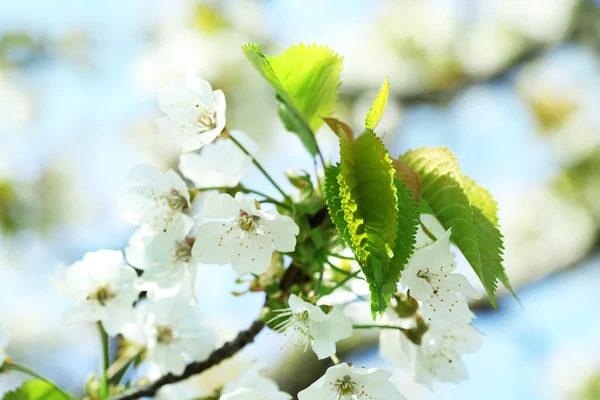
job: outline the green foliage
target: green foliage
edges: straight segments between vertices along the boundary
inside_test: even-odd
[[[397,283],[397,278],[403,270],[414,250],[416,231],[417,233],[417,223],[419,215],[417,204],[415,203],[413,194],[406,184],[401,180],[397,178],[393,180],[397,190],[397,220],[396,237],[393,252],[394,254],[390,261],[390,268],[388,282],[392,282],[395,275]],[[388,289],[396,293],[396,286],[394,283],[394,287]]]
[[[8,392],[4,395],[3,400],[71,400],[71,398],[59,390],[50,383],[40,379],[35,379],[24,382],[17,390]]]
[[[342,201],[340,195],[340,184],[338,178],[340,175],[340,168],[339,164],[335,166],[329,166],[325,171],[324,193],[330,217],[340,234],[342,239],[347,246],[351,247],[351,240],[348,229],[348,225],[344,216],[344,211],[342,208]]]
[[[325,187],[324,192],[330,216],[345,243],[352,249],[369,284],[371,292],[371,307],[373,315],[383,312],[396,292],[399,276],[414,249],[418,208],[412,193],[402,181],[394,178],[395,172],[391,159],[380,139],[372,131],[368,130],[353,142],[348,135],[342,134],[338,135],[340,139],[341,164],[329,167],[325,173]]]
[[[498,279],[502,280],[506,287],[512,290],[502,266],[502,236],[497,227],[497,206],[490,193],[467,177],[463,176],[454,155],[447,148],[423,148],[416,150],[411,150],[400,158],[418,174],[421,184],[421,197],[446,230],[452,227],[452,238],[481,280],[490,298],[491,303],[496,307],[495,294]]]
[[[390,277],[390,260],[393,256],[393,249],[395,245],[397,222],[397,202],[396,187],[394,183],[394,172],[389,155],[380,139],[372,132],[366,132],[355,141],[351,142],[343,136],[340,139],[341,166],[338,178],[342,207],[352,248],[369,283],[371,294],[371,307],[373,315],[384,311],[392,294],[396,291],[397,276]]]
[[[475,227],[479,236],[481,259],[484,268],[483,270],[484,280],[495,284],[496,277],[500,280],[505,287],[516,297],[516,295],[510,283],[503,267],[503,237],[498,227],[497,207],[497,203],[493,198],[490,192],[470,178],[463,175],[462,185],[472,206]]]
[[[318,151],[313,133],[323,124],[322,117],[326,117],[331,114],[336,103],[341,79],[342,59],[328,47],[320,46],[315,44],[309,45],[300,44],[289,48],[278,56],[265,56],[257,44],[246,44],[242,48],[246,56],[276,92],[276,97],[279,103],[279,114],[287,130],[297,134],[313,157]]]
[[[390,83],[387,77],[386,77],[382,86],[377,94],[371,107],[367,115],[365,122],[365,128],[372,130],[374,130],[382,118],[387,101],[390,87]]]

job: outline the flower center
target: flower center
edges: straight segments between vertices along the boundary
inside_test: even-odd
[[[340,397],[355,394],[355,395],[359,394],[357,386],[359,385],[357,381],[353,380],[348,374],[343,377],[338,379],[333,383],[334,391],[338,393]]]
[[[196,238],[190,237],[186,237],[183,241],[179,241],[176,248],[175,253],[175,260],[181,262],[188,263],[191,259],[191,252],[195,239]]]
[[[96,289],[93,293],[87,296],[87,300],[93,301],[97,301],[101,306],[105,306],[108,301],[116,297],[116,293],[113,292],[108,285],[104,285],[106,286],[101,286]]]
[[[167,196],[166,197],[169,207],[174,210],[183,210],[187,207],[188,203],[186,198],[181,195],[177,190],[173,189],[172,189],[169,195]]]
[[[244,231],[248,232],[255,231],[258,225],[258,220],[261,218],[257,216],[253,216],[242,210],[240,213],[240,217],[237,222],[238,222],[238,226]]]
[[[157,343],[162,344],[168,344],[173,342],[174,340],[174,333],[171,327],[170,327],[166,325],[159,325],[156,330],[157,334]]]
[[[197,121],[198,129],[198,133],[203,133],[216,128],[216,112],[213,110],[208,110],[203,108],[199,117]],[[199,108],[198,104],[196,107]]]

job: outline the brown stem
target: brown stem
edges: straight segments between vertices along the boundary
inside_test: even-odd
[[[167,374],[152,382],[141,386],[132,388],[117,395],[111,398],[111,400],[130,400],[142,397],[149,397],[155,395],[158,390],[163,386],[181,381],[200,373],[214,366],[231,357],[241,350],[248,344],[252,343],[257,335],[261,332],[265,325],[264,321],[257,319],[252,324],[248,330],[240,332],[234,340],[226,343],[220,348],[216,350],[210,355],[208,359],[202,362],[195,362],[188,365],[182,374],[178,376],[171,374]]]

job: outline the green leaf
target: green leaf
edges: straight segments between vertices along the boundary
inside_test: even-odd
[[[279,103],[279,112],[286,129],[298,135],[305,146],[313,156],[317,154],[317,149],[314,133],[323,123],[322,117],[326,117],[331,114],[336,103],[341,80],[342,60],[334,51],[327,47],[314,44],[292,46],[279,55],[270,57],[263,54],[258,45],[254,44],[245,44],[242,48],[246,56],[276,92],[276,97]]]
[[[2,399],[5,400],[69,400],[71,399],[50,383],[40,379],[35,379],[24,382],[18,389],[6,393]]]
[[[380,121],[383,115],[387,101],[390,87],[390,83],[387,76],[386,77],[383,84],[376,96],[374,101],[367,115],[365,122],[365,128],[372,130],[374,130]]]
[[[474,215],[473,208],[462,185],[463,178],[454,155],[447,148],[424,148],[416,150],[412,150],[404,154],[400,159],[418,174],[421,184],[421,197],[426,202],[445,229],[452,228],[452,238],[480,279],[484,286],[492,304],[497,307],[495,299],[496,281],[496,267],[486,263],[490,262],[489,254],[493,253],[494,245],[490,237],[483,237],[486,232],[481,219],[479,215]],[[481,245],[486,249],[486,255],[482,261]],[[480,243],[480,236],[482,236],[482,243]],[[495,251],[501,251],[497,247]]]
[[[342,206],[340,192],[340,186],[338,178],[340,174],[340,167],[339,164],[336,166],[330,166],[325,170],[324,193],[330,217],[340,234],[342,239],[348,247],[351,247],[351,241],[348,230],[348,225],[344,218],[344,213]]]
[[[344,136],[340,137],[341,168],[338,180],[340,188],[341,204],[344,214],[344,219],[347,224],[351,247],[369,284],[371,292],[371,307],[373,315],[384,311],[390,299],[389,287],[397,284],[397,275],[391,283],[389,259],[393,257],[393,249],[395,245],[397,222],[397,202],[396,187],[394,183],[394,172],[389,155],[380,139],[371,131],[367,131],[353,143]]]
[[[490,192],[470,178],[463,175],[462,180],[462,185],[468,198],[471,203],[474,219],[475,227],[478,233],[480,248],[481,258],[484,268],[483,272],[485,281],[495,284],[497,277],[507,289],[518,299],[509,281],[503,266],[503,237],[498,227],[497,207],[497,203],[493,198]]]
[[[395,179],[394,182],[396,186],[398,199],[397,208],[397,224],[396,237],[393,251],[394,255],[390,261],[390,275],[388,280],[390,283],[395,275],[396,283],[399,276],[414,251],[415,239],[417,231],[419,212],[418,206],[415,202],[413,194],[406,184],[401,179]],[[393,295],[397,290],[396,284],[389,288]]]

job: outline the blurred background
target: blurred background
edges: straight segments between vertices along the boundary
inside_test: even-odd
[[[155,91],[171,77],[195,70],[227,94],[228,126],[246,131],[261,145],[258,157],[283,185],[285,168],[312,169],[312,162],[295,135],[286,132],[277,118],[275,96],[243,56],[240,45],[257,41],[268,55],[300,42],[326,43],[344,57],[343,83],[336,116],[359,128],[372,99],[387,74],[393,90],[379,130],[393,157],[413,147],[446,145],[456,154],[464,171],[492,191],[499,202],[506,250],[506,268],[523,305],[504,295],[497,312],[477,302],[475,326],[485,334],[482,351],[465,357],[471,379],[459,385],[438,384],[434,392],[412,382],[412,376],[399,370],[394,378],[408,399],[600,399],[600,168],[600,1],[588,0],[430,0],[426,1],[274,0],[179,0],[81,1],[1,0],[0,5],[0,318],[12,333],[11,357],[81,394],[86,377],[97,369],[100,346],[93,326],[62,326],[61,313],[66,303],[48,282],[56,266],[79,260],[85,252],[101,248],[123,249],[133,228],[120,220],[115,202],[130,166],[148,162],[165,168],[177,166],[179,150],[158,134],[153,121],[158,114]],[[260,355],[283,389],[296,393],[321,375],[328,364],[284,350],[281,336],[263,332],[255,345],[221,367],[176,388],[179,394],[162,398],[183,399],[209,395],[212,387],[234,376],[244,364]],[[229,292],[239,289],[229,268],[201,269],[197,285],[200,305],[225,342],[251,323],[262,303],[259,295],[232,296]],[[376,334],[362,333],[342,344],[342,358],[359,365],[396,368],[378,357]],[[336,160],[337,144],[334,135],[324,129],[316,135],[328,158]],[[252,170],[244,182],[277,196],[258,173]],[[14,387],[23,377],[13,374],[0,377],[0,392]]]

